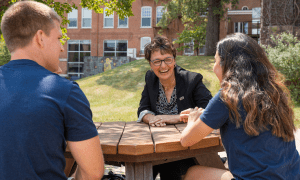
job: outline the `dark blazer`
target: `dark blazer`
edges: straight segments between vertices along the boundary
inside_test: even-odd
[[[200,107],[205,108],[212,97],[210,92],[202,82],[203,76],[198,73],[188,71],[184,69],[179,66],[174,67],[176,82],[177,104],[179,113],[184,110],[189,108]],[[146,84],[145,85],[140,102],[137,114],[139,116],[140,113],[145,110],[149,110],[153,112],[157,115],[156,106],[156,102],[158,97],[159,87],[159,80],[155,73],[149,70],[146,74],[145,77]]]

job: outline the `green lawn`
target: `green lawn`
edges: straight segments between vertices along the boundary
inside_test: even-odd
[[[98,122],[113,121],[133,121],[137,119],[137,110],[141,96],[142,91],[145,84],[145,79],[144,79],[146,71],[150,69],[148,62],[144,59],[140,60],[137,60],[100,74],[77,80],[78,83],[86,95],[90,103],[93,114],[93,120]],[[213,95],[216,94],[220,87],[219,82],[212,70],[214,61],[213,57],[198,56],[178,56],[176,59],[176,63],[180,66],[191,71],[201,73],[203,76],[203,82]],[[300,105],[294,108],[297,119],[300,117]],[[300,123],[296,121],[296,125],[300,128]]]

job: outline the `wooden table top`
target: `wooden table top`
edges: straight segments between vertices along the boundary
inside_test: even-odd
[[[135,156],[156,154],[157,153],[166,154],[170,152],[192,152],[195,150],[207,148],[212,147],[221,147],[222,143],[221,145],[219,130],[215,130],[209,135],[199,142],[194,145],[190,147],[185,147],[181,146],[180,139],[181,133],[187,125],[185,124],[168,125],[164,127],[152,127],[147,124],[143,123],[139,123],[135,122],[106,122],[102,123],[98,122],[94,122],[98,131],[103,153],[105,155],[130,155],[131,157]]]

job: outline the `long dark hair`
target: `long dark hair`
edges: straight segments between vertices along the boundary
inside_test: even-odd
[[[294,132],[295,128],[293,120],[294,120],[294,114],[291,106],[290,93],[283,83],[284,79],[282,75],[278,72],[268,59],[264,50],[260,47],[256,41],[247,35],[241,33],[237,33],[228,36],[224,39],[218,42],[217,47],[217,51],[221,59],[220,61],[220,65],[223,71],[221,86],[221,97],[229,109],[230,118],[236,125],[238,128],[243,122],[244,129],[247,134],[253,136],[258,136],[262,132],[270,129],[274,136],[281,137],[286,141],[290,141],[294,140]],[[238,111],[238,104],[241,99],[242,103],[247,113],[246,120],[242,122],[241,117]]]

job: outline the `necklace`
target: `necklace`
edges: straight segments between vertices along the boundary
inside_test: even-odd
[[[170,86],[166,86],[161,83],[161,80],[160,82],[166,92],[168,90],[172,87],[172,89],[175,85],[172,84],[175,82],[175,77],[173,81],[172,81]]]

